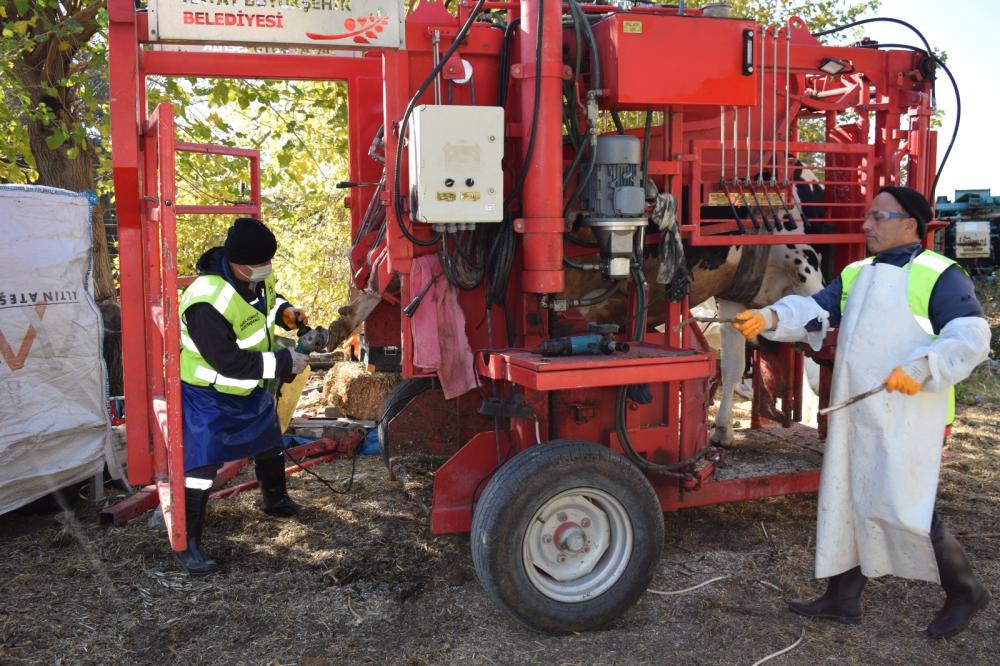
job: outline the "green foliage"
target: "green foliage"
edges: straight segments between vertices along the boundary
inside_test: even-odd
[[[32,183],[38,179],[36,156],[31,149],[26,124],[39,121],[47,128],[46,145],[50,151],[64,150],[72,160],[82,153],[94,155],[104,174],[110,166],[110,154],[102,137],[107,135],[107,17],[102,0],[61,1],[57,0],[0,2],[0,87],[4,101],[0,108],[0,180],[16,183]],[[22,62],[40,73],[38,84],[19,67]],[[51,52],[52,48],[71,59],[65,69]],[[102,191],[110,191],[110,179],[98,178],[98,184]],[[32,94],[32,85],[40,85],[40,90]]]
[[[860,1],[842,0],[820,0],[806,3],[799,0],[734,0],[733,5],[733,15],[751,18],[760,23],[770,23],[783,22],[792,16],[798,16],[804,20],[810,31],[815,32],[852,22],[864,14],[878,10],[879,0],[864,0]]]
[[[993,362],[981,367],[967,379],[956,386],[956,400],[959,405],[972,405],[983,403],[994,405],[1000,404],[1000,369]],[[984,315],[991,329],[990,355],[992,359],[1000,359],[1000,269],[991,276],[975,280],[977,296],[982,306]]]
[[[279,289],[291,302],[307,310],[314,322],[328,324],[339,306],[347,304],[349,275],[347,256],[350,240],[350,223],[341,192],[333,186],[347,177],[347,141],[346,90],[342,84],[331,83],[172,79],[155,81],[149,102],[170,101],[174,104],[178,140],[257,149],[261,155],[262,217],[278,237],[279,248],[275,266]],[[249,201],[250,183],[247,159],[179,153],[177,159],[178,204],[231,204]],[[221,244],[232,216],[186,216],[178,221],[178,264],[180,273],[192,274],[198,257],[209,247]]]

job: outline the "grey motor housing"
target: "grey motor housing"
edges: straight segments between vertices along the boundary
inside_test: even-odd
[[[597,138],[596,162],[593,175],[587,189],[586,199],[588,211],[582,223],[591,228],[601,246],[601,253],[606,265],[605,272],[608,276],[617,278],[628,276],[634,245],[634,236],[636,231],[646,226],[645,207],[645,192],[641,170],[641,141],[636,137],[628,135],[604,135]]]

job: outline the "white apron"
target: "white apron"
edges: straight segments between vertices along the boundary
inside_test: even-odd
[[[948,404],[948,390],[934,393],[923,391],[914,396],[883,392],[830,415],[820,486],[817,528],[816,577],[825,579],[860,565],[867,578],[890,574],[906,578],[940,582],[929,534],[938,481],[941,454]],[[850,292],[841,321],[830,401],[833,405],[881,384],[896,365],[902,365],[916,348],[928,345],[932,338],[918,326],[907,304],[907,269],[884,264],[865,265]]]

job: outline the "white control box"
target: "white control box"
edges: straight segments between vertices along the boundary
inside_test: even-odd
[[[410,121],[409,142],[409,166],[411,217],[415,221],[432,224],[461,224],[499,223],[503,216],[503,174],[501,162],[504,149],[504,108],[488,106],[422,105],[415,108]]]

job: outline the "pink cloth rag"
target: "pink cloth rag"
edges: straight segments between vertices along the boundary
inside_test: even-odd
[[[476,387],[473,354],[466,335],[464,314],[458,302],[456,289],[442,274],[426,293],[412,319],[413,351],[413,365],[437,372],[446,399],[457,397]],[[416,258],[412,263],[409,294],[411,299],[420,293],[440,268],[437,256],[432,254]]]

